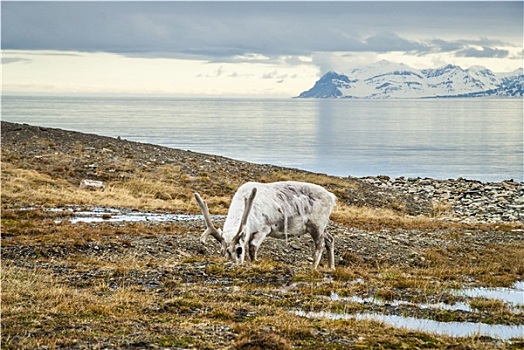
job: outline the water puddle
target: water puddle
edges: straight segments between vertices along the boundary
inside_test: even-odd
[[[468,288],[455,291],[454,294],[458,296],[463,296],[473,298],[483,298],[500,300],[515,306],[524,306],[524,281],[517,281],[513,286],[513,288],[487,288],[483,287],[473,288]]]
[[[311,318],[326,318],[334,320],[346,319],[371,320],[382,322],[391,326],[455,337],[486,336],[496,339],[506,340],[524,337],[524,325],[507,325],[464,322],[441,322],[428,319],[376,313],[360,313],[354,314],[323,312],[306,312],[302,310],[293,311],[293,313],[300,316]],[[467,298],[483,298],[500,300],[507,304],[514,313],[519,314],[523,312],[524,298],[524,281],[518,281],[510,288],[467,288],[453,291],[453,294]],[[426,309],[458,311],[464,311],[474,313],[478,311],[471,307],[468,302],[459,302],[452,304],[440,303],[416,303],[399,300],[387,301],[373,297],[363,298],[355,296],[349,297],[341,297],[333,291],[329,299],[333,301],[351,302],[362,304],[370,304],[379,306],[412,307],[422,309]]]
[[[410,330],[425,332],[455,337],[484,336],[490,337],[495,339],[508,340],[514,338],[522,338],[524,335],[524,326],[520,325],[516,326],[502,325],[493,325],[481,323],[461,322],[442,322],[425,319],[392,315],[374,314],[340,314],[328,312],[307,312],[298,310],[293,312],[294,314],[309,318],[326,318],[334,320],[345,320],[350,319],[378,321],[399,328],[406,328]]]
[[[385,301],[380,299],[376,299],[371,297],[367,298],[355,297],[357,296],[341,298],[333,295],[337,293],[333,293],[330,299],[335,300],[354,302],[360,304],[371,304],[379,306],[383,306],[388,305],[397,307],[404,306],[416,307],[422,309],[433,309],[453,311],[460,311],[473,312],[474,310],[470,307],[468,303],[461,302],[457,302],[453,304],[448,304],[440,302],[438,303],[413,303],[406,301],[395,300],[391,301]]]
[[[73,208],[67,208],[49,209],[56,212],[64,212],[64,217],[57,218],[54,222],[59,223],[65,221],[69,221],[74,224],[81,222],[85,223],[108,222],[153,222],[158,223],[176,221],[196,221],[203,220],[203,215],[181,214],[157,213],[133,211],[128,209],[113,208],[93,207],[88,210]],[[215,220],[220,220],[226,217],[217,215],[211,217]]]
[[[453,295],[471,298],[482,298],[499,300],[507,304],[515,314],[523,312],[522,307],[524,304],[524,281],[517,281],[512,288],[489,288],[485,287],[467,288],[452,291]],[[461,311],[474,312],[469,303],[463,302],[457,302],[453,304],[441,303],[413,303],[406,301],[397,301],[399,300],[387,301],[371,297],[363,298],[355,296],[349,297],[341,297],[333,291],[329,299],[336,301],[347,301],[362,304],[372,304],[382,306],[386,305],[399,306],[412,306],[424,309],[440,309],[452,311]]]

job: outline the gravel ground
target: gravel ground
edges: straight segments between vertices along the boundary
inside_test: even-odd
[[[182,173],[195,176],[203,170],[218,177],[239,175],[247,181],[259,178],[271,172],[284,169],[270,165],[253,164],[221,157],[133,142],[95,135],[7,122],[2,121],[2,157],[19,167],[36,170],[52,175],[62,177],[77,185],[84,177],[104,181],[118,181],[122,174],[114,170],[114,164],[124,159],[133,161],[126,176],[130,177],[138,169],[154,171],[155,167],[167,164],[174,164],[180,167]],[[450,230],[438,230],[430,232],[426,230],[386,229],[372,232],[330,223],[330,230],[336,237],[336,252],[341,264],[350,264],[343,260],[358,257],[366,261],[384,261],[394,265],[415,265],[424,263],[424,257],[419,255],[420,250],[430,247],[444,247],[450,244],[484,245],[490,242],[509,242],[522,239],[522,230],[518,228],[500,233],[495,230],[475,230],[470,233],[461,232],[459,241],[449,240]],[[482,183],[476,181],[456,180],[438,181],[438,185],[434,185],[436,180],[412,179],[391,179],[380,176],[373,178],[348,178],[348,190],[336,192],[340,200],[350,204],[372,207],[387,208],[401,203],[407,214],[429,213],[432,196],[449,194],[449,184],[458,183],[468,192],[473,185],[478,193]],[[312,246],[309,239],[303,237],[296,243],[302,248],[298,250],[283,246],[281,241],[268,240],[262,247],[260,255],[269,254],[274,258],[293,265],[310,257]],[[203,229],[201,222],[189,221],[177,224],[187,226],[192,235],[185,237],[177,237],[175,252],[179,251],[189,255],[216,252],[210,239],[208,247],[202,247],[195,236]],[[501,185],[513,195],[507,202],[523,201],[524,189],[521,183],[510,183]],[[57,169],[56,164],[44,161],[47,154],[58,154],[69,162]],[[203,193],[212,190],[201,184],[196,184]],[[157,244],[156,254],[160,253],[164,246],[163,242]],[[469,205],[466,219],[471,218],[473,209]],[[458,204],[464,197],[454,193]],[[56,252],[51,254],[68,254],[55,247]],[[307,173],[296,169],[286,169],[300,174]],[[13,203],[1,203],[5,207],[13,206]],[[4,250],[4,257],[8,258],[10,253]],[[22,257],[30,252],[16,254]],[[508,198],[499,195],[493,198]],[[446,187],[446,191],[435,191]],[[434,191],[428,194],[428,187]],[[484,184],[491,188],[494,184]]]
[[[123,175],[113,169],[123,158],[131,162],[128,177],[138,170],[151,171],[161,165],[174,164],[191,177],[203,170],[218,177],[239,176],[245,181],[256,179],[283,168],[267,165],[255,164],[219,157],[95,135],[7,122],[2,121],[2,158],[21,168],[34,169],[50,175],[64,178],[74,184],[78,184],[84,177],[104,181],[117,181]],[[401,229],[385,229],[381,231],[370,232],[331,223],[330,230],[335,234],[337,255],[341,264],[353,254],[369,261],[387,261],[393,265],[409,265],[423,263],[424,258],[416,252],[425,248],[467,243],[473,246],[493,242],[509,242],[522,239],[522,230],[518,228],[509,231],[477,230],[472,233],[461,233],[459,241],[449,240],[450,230],[437,230],[432,232]],[[431,200],[435,192],[439,195],[450,193],[449,183],[458,183],[469,192],[474,184],[475,193],[480,192],[481,183],[477,181],[456,180],[440,181],[435,187],[434,180],[408,179],[395,180],[380,176],[375,178],[347,178],[347,189],[337,192],[338,200],[351,204],[372,207],[390,208],[401,204],[407,214],[429,213]],[[310,241],[303,237],[298,244],[302,245],[300,252],[288,247],[282,248],[282,242],[267,240],[260,254],[270,254],[275,258],[293,265],[308,258],[312,250]],[[174,249],[191,254],[213,251],[211,247],[202,247],[194,236],[188,238],[178,238],[180,245]],[[509,183],[501,184],[512,197],[498,195],[492,196],[513,203],[524,200],[524,188],[521,183]],[[201,222],[190,221],[177,223],[188,226],[193,235],[203,230]],[[61,159],[66,159],[67,163],[57,168],[56,164],[46,161],[47,154],[59,154]],[[203,184],[195,184],[200,192],[212,191]],[[467,219],[471,218],[474,207],[468,206]],[[459,203],[466,196],[453,193]],[[2,203],[3,207],[16,206],[12,203]],[[301,174],[306,173],[296,169],[286,169]],[[432,188],[433,192],[429,193],[427,188]],[[484,184],[491,188],[494,184]]]
[[[108,293],[133,285],[169,299],[179,288],[195,284],[211,286],[218,293],[263,297],[269,300],[280,300],[300,286],[294,277],[309,270],[313,248],[310,237],[295,238],[290,247],[280,240],[268,239],[261,246],[258,257],[281,263],[272,272],[237,276],[242,270],[218,258],[218,246],[210,236],[205,246],[198,241],[205,225],[199,220],[129,223],[71,223],[67,219],[56,224],[55,219],[65,217],[59,212],[70,208],[53,208],[59,211],[36,210],[26,229],[20,217],[22,210],[14,203],[2,203],[3,225],[12,217],[20,224],[18,233],[12,231],[8,225],[3,226],[1,250],[2,266],[21,268],[28,271],[49,271],[61,281],[79,290],[107,285]],[[410,272],[431,267],[434,251],[443,251],[447,266],[464,264],[474,266],[491,245],[508,247],[522,245],[524,240],[519,211],[523,196],[521,183],[484,184],[465,180],[391,179],[386,177],[344,179],[346,186],[342,188],[334,182],[330,190],[336,191],[339,200],[351,205],[392,209],[410,215],[428,214],[433,212],[432,200],[451,199],[449,220],[471,222],[474,217],[482,217],[481,222],[509,222],[508,227],[492,225],[436,225],[432,228],[409,229],[390,225],[369,227],[331,222],[328,229],[335,236],[335,254],[337,267],[361,267],[367,271],[403,270]],[[170,164],[179,167],[181,173],[196,178],[204,172],[217,180],[213,186],[203,182],[193,182],[193,189],[209,195],[230,180],[236,183],[262,178],[270,173],[284,170],[297,176],[309,173],[298,170],[244,162],[231,159],[93,135],[27,125],[2,122],[2,160],[20,168],[34,170],[66,180],[76,186],[85,178],[107,182],[123,181],[139,172],[153,172],[161,166]],[[195,324],[183,332],[212,341],[218,347],[225,347],[239,336],[230,327],[207,324]],[[523,314],[513,315],[456,311],[454,317],[472,322],[494,322],[504,324],[523,324]],[[385,304],[361,306],[371,312],[438,318],[437,312],[421,308]],[[153,348],[157,345],[143,342],[144,335],[156,330],[143,331],[138,324],[135,332],[118,345],[125,348]],[[63,348],[112,348],[120,340],[116,339],[91,339]],[[145,311],[154,314],[176,312],[188,317],[210,311],[194,309],[180,310],[166,304]],[[439,277],[455,281],[460,285],[476,285],[473,267],[470,274]],[[414,288],[395,289],[394,297],[409,301],[418,297]],[[234,321],[243,322],[254,317],[253,311],[240,309],[232,315]],[[140,268],[129,268],[123,273],[114,265],[127,259],[140,262]],[[491,197],[496,203],[498,212],[492,216],[485,214]],[[512,278],[522,279],[524,269],[511,266]],[[329,284],[334,275],[321,269],[325,282],[315,282]],[[374,297],[374,286],[369,286],[361,297]],[[488,204],[476,205],[479,193],[484,195]],[[504,205],[510,205],[513,211],[511,215],[503,215]],[[11,345],[17,344],[18,335],[9,333]],[[348,277],[348,289],[361,278]],[[486,346],[495,346],[499,342],[487,339]],[[273,286],[262,292],[256,286]],[[342,338],[336,340],[353,342],[357,340]],[[428,284],[444,282],[428,280]]]

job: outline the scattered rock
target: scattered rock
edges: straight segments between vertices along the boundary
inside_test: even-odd
[[[2,160],[21,168],[33,170],[64,179],[74,184],[84,181],[96,181],[106,183],[128,181],[136,177],[136,169],[153,173],[160,166],[170,165],[176,167],[180,186],[190,187],[208,196],[232,195],[234,186],[247,181],[260,181],[275,172],[285,172],[291,178],[302,178],[310,172],[264,164],[256,164],[210,155],[96,135],[51,128],[45,128],[1,121]],[[376,177],[356,177],[336,178],[345,181],[343,185],[334,183],[323,185],[329,190],[337,194],[338,200],[350,205],[392,209],[407,215],[427,215],[446,220],[465,222],[524,222],[524,182],[506,181],[485,183],[461,178],[445,180],[426,178],[396,178],[380,175]],[[168,201],[177,198],[176,194],[165,192],[157,192],[155,198]],[[55,166],[56,158],[63,163],[60,167]]]
[[[478,222],[490,223],[505,222],[524,222],[524,182],[517,182],[510,180],[499,182],[483,182],[461,178],[445,180],[437,180],[429,178],[407,178],[402,177],[393,179],[386,177],[364,177],[362,180],[371,184],[384,191],[412,194],[415,198],[425,201],[431,201],[433,208],[433,216],[451,220],[471,223]]]
[[[104,190],[105,187],[103,182],[101,181],[87,179],[83,179],[85,180],[82,180],[79,187],[82,189],[93,190]]]

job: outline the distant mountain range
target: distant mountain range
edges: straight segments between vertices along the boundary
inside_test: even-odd
[[[447,65],[439,68],[418,70],[403,64],[399,64],[383,60],[364,68],[353,69],[346,75],[331,71],[327,73],[310,89],[301,93],[297,98],[369,98],[373,99],[390,98],[425,98],[474,97],[524,97],[524,76],[522,68],[508,73],[495,73],[485,67],[475,66],[465,69],[455,65]]]

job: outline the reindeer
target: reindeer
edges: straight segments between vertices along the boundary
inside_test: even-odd
[[[334,237],[326,231],[330,215],[335,205],[336,199],[335,195],[318,185],[302,182],[286,181],[284,182],[266,183],[248,182],[239,187],[232,200],[224,226],[223,231],[213,225],[207,205],[197,192],[195,197],[202,211],[206,225],[206,229],[199,240],[204,244],[208,235],[212,235],[221,245],[221,254],[229,260],[242,264],[247,250],[251,261],[257,260],[257,250],[267,236],[287,240],[289,236],[300,236],[306,232],[310,234],[313,239],[315,246],[312,269],[316,270],[319,264],[324,247],[326,247],[330,269],[334,269]]]

